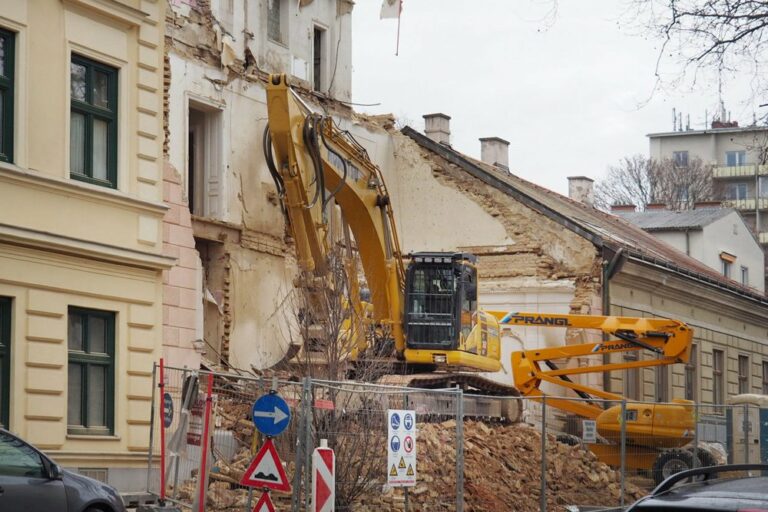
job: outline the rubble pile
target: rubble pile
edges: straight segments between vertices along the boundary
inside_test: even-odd
[[[541,438],[538,430],[524,423],[508,425],[490,425],[477,421],[464,421],[464,489],[465,511],[515,510],[522,512],[540,510]],[[598,460],[593,453],[581,447],[560,443],[550,434],[546,444],[547,476],[547,510],[564,512],[567,505],[618,505],[620,500],[620,474]],[[432,511],[455,510],[456,490],[456,422],[451,420],[440,423],[419,423],[417,436],[418,484],[408,490],[408,511]],[[250,447],[254,431],[253,424],[246,419],[249,412],[245,406],[220,403],[218,428],[231,431],[240,446],[232,458],[214,457],[207,500],[209,510],[219,512],[242,511],[248,502],[248,491],[237,485],[252,458]],[[376,442],[360,457],[376,465],[370,492],[358,497],[348,511],[369,512],[386,510],[401,511],[406,510],[406,497],[403,488],[392,489],[386,485],[386,440],[376,432]],[[179,498],[191,503],[197,474],[179,486]],[[294,476],[294,458],[288,445],[279,448],[289,478]],[[277,510],[290,510],[291,496],[276,493],[271,494]],[[338,457],[343,453],[352,458],[357,457],[356,452],[348,447],[338,446],[336,466],[360,464],[353,460],[342,461]],[[627,482],[625,499],[629,504],[646,493]],[[348,440],[360,439],[360,431]],[[261,492],[255,490],[253,504]],[[349,425],[349,431],[355,430],[353,425]]]
[[[539,432],[527,424],[499,425],[489,426],[481,422],[467,421],[464,426],[464,445],[465,511],[515,510],[522,512],[539,510],[541,464],[541,438]],[[598,460],[593,453],[578,446],[572,446],[557,442],[554,436],[548,436],[546,453],[547,465],[547,510],[564,511],[567,505],[618,505],[620,498],[620,474]],[[455,422],[451,420],[443,423],[420,425],[417,440],[418,466],[418,484],[409,490],[409,509],[427,511],[455,510]],[[354,510],[360,512],[379,510],[404,510],[405,497],[401,489],[384,491],[381,495],[362,498]],[[630,503],[646,493],[633,485],[627,483],[625,499]]]

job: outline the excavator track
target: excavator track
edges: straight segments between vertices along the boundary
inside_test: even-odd
[[[378,379],[377,383],[381,384],[430,390],[460,388],[464,391],[464,410],[465,418],[497,419],[509,423],[516,423],[522,420],[522,403],[521,394],[515,387],[506,385],[481,376],[476,374],[462,373],[427,373],[425,374],[395,375],[384,375]],[[423,409],[422,413],[455,414],[455,405],[453,399],[448,400],[426,394],[415,401],[417,405],[421,405]]]

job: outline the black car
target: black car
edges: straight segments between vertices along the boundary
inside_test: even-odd
[[[669,511],[674,512],[768,512],[768,475],[768,464],[737,464],[698,468],[680,472],[671,476],[654,489],[651,494],[639,500],[627,509],[627,512]],[[721,474],[734,472],[740,476],[731,478]]]
[[[126,509],[118,493],[111,487],[101,482],[64,470],[40,451],[4,429],[0,429],[0,512],[125,512]]]

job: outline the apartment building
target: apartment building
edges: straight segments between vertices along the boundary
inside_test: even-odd
[[[768,159],[768,126],[754,126],[740,127],[736,121],[723,122],[713,121],[708,129],[700,130],[689,129],[649,134],[650,156],[657,159],[670,158],[683,167],[693,158],[700,158],[704,164],[713,166],[714,199],[721,200],[724,206],[733,207],[740,212],[749,226],[756,234],[759,242],[765,251],[768,246]]]
[[[0,424],[47,451],[66,467],[92,474],[126,491],[142,489],[145,480],[153,364],[160,356],[162,344],[162,274],[174,261],[162,254],[162,219],[167,209],[162,202],[162,82],[164,1],[160,0],[17,0],[0,3]]]

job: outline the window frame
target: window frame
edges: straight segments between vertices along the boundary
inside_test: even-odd
[[[750,378],[750,360],[748,355],[739,354],[737,360],[738,384],[738,394],[744,394],[749,393],[751,387],[749,382]],[[743,367],[741,363],[745,363]]]
[[[9,428],[10,412],[10,400],[12,396],[10,390],[11,378],[10,380],[12,340],[11,337],[12,305],[12,299],[9,297],[0,297],[0,380],[0,387],[2,391],[0,395],[0,427],[7,429]],[[5,344],[2,340],[6,340]]]
[[[101,435],[108,436],[114,434],[115,392],[115,332],[116,312],[71,306],[68,309],[68,326],[70,315],[80,315],[82,323],[82,350],[77,351],[69,348],[69,329],[67,342],[68,346],[68,367],[74,364],[81,366],[81,384],[80,409],[81,425],[73,425],[69,423],[69,415],[67,411],[67,432],[74,435]],[[88,385],[89,373],[88,369],[93,366],[106,367],[105,378],[105,398],[104,402],[106,426],[88,426]],[[99,317],[105,320],[105,353],[92,353],[88,351],[88,322],[85,320],[91,317]],[[67,397],[67,410],[69,406],[71,396]],[[66,387],[69,391],[69,382]]]
[[[118,119],[119,108],[118,103],[119,69],[72,52],[70,62],[70,145],[72,140],[71,125],[72,112],[85,115],[84,154],[84,174],[73,172],[71,168],[71,155],[69,164],[69,175],[72,179],[110,188],[117,189],[118,139]],[[108,122],[107,136],[107,145],[106,180],[93,177],[93,131],[94,117]],[[106,74],[108,78],[107,91],[107,103],[113,107],[108,109],[92,105],[94,71]],[[84,102],[71,97],[72,63],[86,67],[86,97]]]
[[[713,377],[712,392],[712,404],[718,406],[718,410],[722,413],[722,408],[725,397],[725,381],[724,377],[725,351],[718,349],[713,349],[712,354],[712,373]]]
[[[768,361],[764,360],[762,362],[762,392],[764,395],[768,395]]]
[[[267,40],[285,46],[287,45],[286,30],[286,22],[284,21],[287,15],[288,3],[281,0],[266,0]],[[273,8],[269,6],[271,2],[276,8],[276,15],[278,32],[277,39],[273,33],[273,23],[270,17],[272,17]]]
[[[684,370],[684,382],[685,386],[684,393],[684,398],[687,400],[696,401],[698,397],[698,344],[692,344],[689,360],[685,363]]]
[[[731,275],[732,262],[728,261],[724,259],[721,259],[721,272],[723,276],[730,279]]]
[[[746,165],[746,150],[734,150],[730,151],[726,151],[725,154],[726,158],[725,159],[726,166],[731,167],[737,167]],[[734,163],[729,163],[729,157],[734,155],[733,159]]]
[[[673,151],[673,161],[676,167],[683,168],[688,167],[689,163],[689,151],[685,150],[680,151]],[[684,163],[682,162],[684,159]]]
[[[4,57],[6,70],[11,70],[7,75],[0,75],[0,89],[3,93],[2,110],[3,115],[0,121],[2,132],[2,136],[0,136],[0,161],[14,163],[14,131],[15,117],[14,113],[15,91],[15,45],[16,33],[0,27],[0,39],[4,40],[5,53]]]
[[[746,266],[742,265],[740,268],[741,272],[741,284],[747,286],[749,285],[749,268]]]

